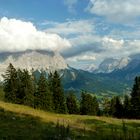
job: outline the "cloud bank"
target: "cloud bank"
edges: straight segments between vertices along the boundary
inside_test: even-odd
[[[0,21],[0,51],[3,52],[13,52],[29,50],[39,50],[58,51],[60,52],[70,47],[72,47],[71,46],[70,42],[66,39],[65,38],[61,38],[58,34],[53,33],[49,33],[37,30],[35,26],[30,22],[26,22],[21,20],[13,19],[9,19],[5,17],[2,17]]]
[[[117,30],[118,32],[115,31],[116,27],[112,28],[109,28],[109,33],[105,32],[102,34],[100,34],[100,31],[102,31],[104,26],[109,27],[105,25],[102,25],[102,23],[98,23],[94,20],[71,20],[73,21],[69,21],[62,23],[52,23],[52,24],[51,28],[47,28],[46,31],[52,33],[56,33],[67,37],[72,46],[68,49],[63,51],[62,54],[71,65],[76,64],[75,68],[76,66],[77,68],[77,64],[79,64],[79,67],[84,66],[91,63],[92,64],[97,64],[97,65],[106,58],[111,57],[116,58],[128,56],[132,54],[138,53],[140,52],[139,31],[139,30],[135,31],[134,29],[131,29],[127,31],[121,27]]]
[[[138,0],[90,0],[90,3],[87,9],[90,13],[95,14],[100,16],[104,16],[111,21],[117,22],[121,22],[121,23],[125,22],[129,22],[139,17],[140,17],[140,7],[139,9],[140,1]]]
[[[52,33],[56,33],[61,34],[66,36],[70,35],[74,35],[85,34],[91,33],[93,32],[95,27],[94,26],[92,20],[71,20],[73,21],[69,21],[62,23],[52,23],[52,22],[50,23],[54,25],[53,27],[46,30],[48,32]],[[46,24],[50,22],[48,21],[47,21]]]

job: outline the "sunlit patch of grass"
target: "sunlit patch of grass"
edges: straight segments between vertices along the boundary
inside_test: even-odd
[[[0,113],[4,118],[5,119],[1,120],[0,129],[0,135],[4,130],[5,132],[6,133],[10,135],[10,132],[16,136],[16,133],[22,135],[22,131],[25,136],[28,135],[28,129],[31,134],[34,133],[34,135],[30,138],[33,139],[33,137],[38,138],[42,135],[43,136],[47,137],[47,133],[45,132],[49,132],[52,137],[58,131],[54,129],[57,125],[58,123],[60,127],[56,128],[62,133],[67,130],[63,129],[63,127],[67,128],[69,126],[70,129],[72,133],[72,136],[76,138],[77,139],[102,139],[112,137],[120,138],[124,139],[131,138],[135,139],[140,138],[140,120],[116,119],[117,118],[105,117],[92,116],[80,115],[56,114],[56,113],[42,111],[42,110],[33,109],[33,108],[22,105],[13,104],[0,101]],[[12,126],[12,131],[9,130],[9,126]],[[11,112],[8,115],[7,112]],[[49,123],[49,128],[48,126]],[[26,129],[25,131],[23,130]]]

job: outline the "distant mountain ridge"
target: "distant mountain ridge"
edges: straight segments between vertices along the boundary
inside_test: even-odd
[[[119,59],[115,59],[111,58],[103,61],[100,65],[97,72],[97,69],[89,72],[87,71],[75,69],[67,65],[66,61],[64,59],[59,53],[53,52],[45,52],[37,50],[38,51],[31,51],[29,50],[24,52],[10,53],[4,53],[0,55],[0,74],[3,74],[10,63],[11,63],[17,68],[24,69],[28,69],[30,72],[33,69],[38,71],[38,75],[41,70],[46,70],[44,71],[48,72],[56,70],[59,71],[62,81],[64,88],[66,91],[71,90],[77,91],[77,95],[81,90],[85,90],[88,92],[97,94],[100,96],[110,96],[118,94],[130,93],[134,78],[140,75],[140,55],[135,55],[128,57]]]
[[[125,68],[123,67],[127,66],[131,59],[128,57],[124,57],[119,59],[112,58],[108,58],[106,59],[102,62],[101,63],[98,67],[99,68],[95,68],[95,65],[94,67],[92,66],[93,64],[92,65],[87,68],[89,69],[86,69],[87,71],[95,73],[110,73],[114,71],[115,70]]]
[[[110,59],[103,61],[100,66],[100,71],[97,71],[97,69],[91,72],[91,71],[88,72],[86,71],[73,69],[73,73],[75,74],[71,74],[71,71],[67,70],[65,70],[65,78],[63,79],[70,79],[64,81],[64,85],[66,89],[70,88],[71,89],[79,89],[84,90],[84,89],[90,92],[93,92],[100,95],[104,95],[103,96],[107,94],[108,96],[118,94],[122,95],[123,94],[130,93],[133,83],[134,79],[136,76],[140,76],[140,54],[139,54],[128,57],[117,59]],[[74,77],[75,80],[72,79],[73,75],[75,75]]]

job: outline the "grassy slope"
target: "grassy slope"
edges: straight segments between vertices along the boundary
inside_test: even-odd
[[[64,125],[65,127],[70,126],[71,133],[71,137],[73,138],[80,139],[102,139],[106,137],[106,138],[111,136],[117,138],[122,137],[126,137],[123,135],[129,135],[134,139],[139,139],[140,133],[140,120],[122,120],[126,123],[124,125],[121,120],[113,118],[103,117],[91,116],[69,115],[56,114],[34,109],[26,106],[7,103],[0,101],[0,122],[1,120],[0,127],[0,137],[8,139],[9,138],[10,140],[12,136],[13,139],[54,139],[55,134],[59,131],[60,131],[58,127],[56,130],[56,125],[59,121],[59,125]],[[62,134],[65,132],[61,132]],[[56,138],[58,138],[58,136],[55,137]]]

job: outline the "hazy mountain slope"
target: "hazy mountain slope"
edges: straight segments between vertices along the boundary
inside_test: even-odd
[[[122,69],[113,71],[112,73],[108,74],[110,76],[115,78],[120,79],[128,83],[132,83],[132,82],[136,76],[140,76],[140,60],[135,59],[131,60],[131,61],[127,66]]]
[[[96,70],[95,70],[91,72],[98,73],[110,73],[114,71],[115,70],[121,69],[127,66],[130,61],[130,58],[128,57],[123,57],[125,58],[116,59],[112,58],[108,58],[103,61]]]
[[[72,81],[72,77],[73,77],[70,71],[69,70],[65,70],[65,79],[69,79],[70,80],[65,80],[64,84],[65,88],[70,89],[68,88],[81,89],[79,90],[84,89],[88,91],[92,91],[98,94],[105,93],[112,93],[112,92],[117,94],[130,93],[134,80],[136,76],[140,76],[140,55],[136,54],[138,55],[131,56],[128,58],[124,58],[117,60],[116,59],[108,60],[108,63],[105,63],[108,65],[105,65],[107,69],[106,69],[107,71],[103,73],[89,73],[91,72],[73,70],[73,72],[75,76],[75,77]],[[111,65],[112,70],[113,71],[108,73],[108,66]],[[113,64],[110,63],[113,62]],[[70,77],[71,75],[71,79]]]
[[[109,95],[110,94],[111,96],[111,93],[121,94],[127,92],[128,88],[128,85],[112,77],[112,78],[106,75],[103,75],[90,73],[86,71],[79,70],[73,69],[67,69],[63,71],[63,75],[62,77],[64,88],[68,90],[72,90],[73,89],[78,91],[85,90],[89,92],[99,94],[103,94],[105,93]]]

